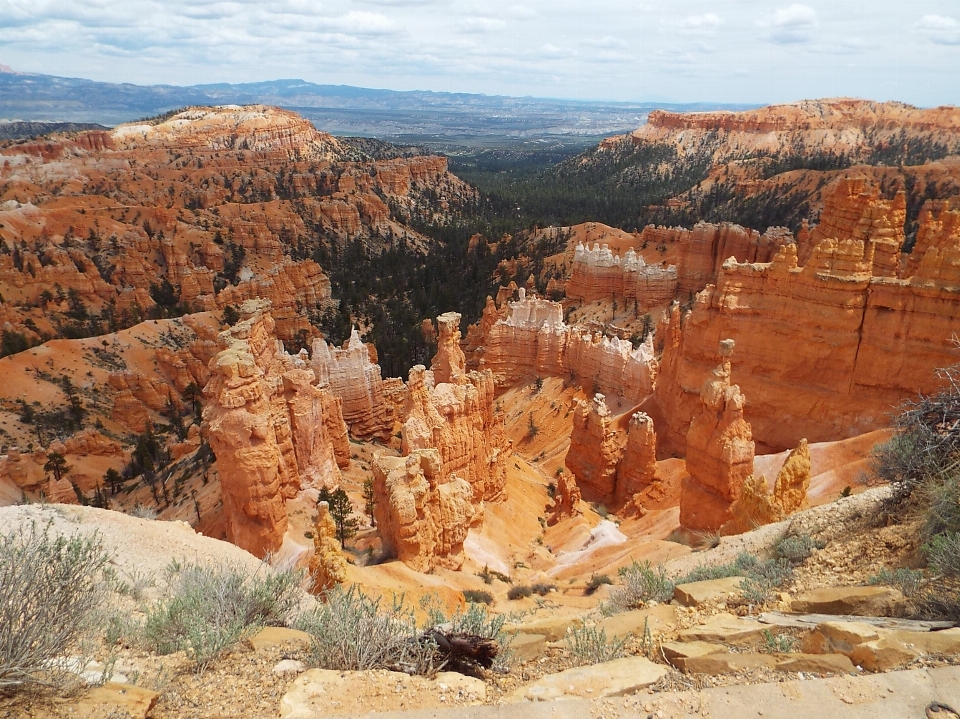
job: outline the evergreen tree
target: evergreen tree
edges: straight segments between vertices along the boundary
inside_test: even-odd
[[[318,494],[318,503],[327,502],[330,513],[337,528],[337,538],[341,543],[341,548],[345,547],[345,541],[355,534],[359,525],[358,519],[353,516],[353,507],[345,491],[339,487],[332,492],[324,486]]]

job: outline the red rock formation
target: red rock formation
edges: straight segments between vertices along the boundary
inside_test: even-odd
[[[811,462],[807,443],[805,439],[789,455],[778,474],[772,494],[769,490],[766,478],[762,476],[755,478],[751,476],[745,480],[740,498],[731,506],[732,519],[721,527],[721,533],[728,535],[750,531],[759,526],[780,521],[792,514],[808,507],[807,494],[810,482]]]
[[[316,374],[319,387],[329,386],[331,392],[341,400],[344,421],[349,425],[351,434],[359,438],[381,437],[388,438],[393,429],[395,418],[394,408],[388,405],[384,395],[384,386],[379,365],[372,361],[368,347],[361,340],[355,328],[342,349],[330,346],[322,339],[314,339],[310,365]]]
[[[680,522],[682,527],[694,530],[717,530],[733,518],[729,507],[739,499],[744,482],[752,473],[754,446],[750,425],[743,418],[744,397],[737,385],[731,383],[731,357],[734,345],[732,339],[720,342],[720,363],[700,390],[701,408],[691,423],[687,435],[686,466],[690,476],[683,482],[680,507]]]
[[[582,498],[580,489],[577,484],[575,477],[567,472],[560,470],[557,476],[557,481],[552,504],[547,510],[547,526],[553,526],[563,520],[583,514],[579,507]]]
[[[242,320],[219,336],[222,349],[211,362],[211,381],[203,390],[209,401],[203,411],[205,433],[217,457],[228,540],[261,557],[278,550],[288,523],[284,500],[295,496],[302,486],[339,485],[340,477],[337,460],[349,463],[346,429],[339,412],[339,400],[313,384],[315,377],[299,358],[284,353],[273,332],[274,326],[267,301],[248,301],[241,305]]]
[[[565,459],[565,465],[574,476],[581,491],[589,501],[608,501],[614,498],[617,488],[617,469],[627,441],[627,432],[613,419],[602,394],[596,394],[592,401],[575,400],[574,417],[569,449]]]
[[[105,436],[95,429],[87,428],[76,433],[62,441],[53,441],[47,449],[48,453],[55,452],[65,455],[81,455],[114,456],[124,454],[120,443]]]
[[[439,567],[459,570],[464,560],[463,542],[471,525],[475,523],[476,510],[472,499],[474,492],[469,483],[456,475],[444,472],[439,452],[435,449],[416,449],[404,458],[377,456],[373,464],[374,484],[374,511],[384,553],[397,558],[417,571],[428,571]]]
[[[633,496],[645,490],[657,481],[656,472],[656,435],[652,419],[644,412],[636,412],[631,416],[627,432],[627,441],[617,469],[617,478],[615,498],[617,504],[622,504]]]
[[[507,448],[502,415],[493,410],[494,389],[492,375],[488,372],[471,372],[464,375],[461,384],[434,384],[433,374],[419,365],[411,369],[407,385],[406,419],[402,431],[402,445],[404,456],[423,449],[437,449],[441,459],[441,471],[444,479],[456,474],[469,483],[473,490],[473,500],[479,507],[482,501],[496,501],[504,497]]]
[[[906,200],[903,192],[897,193],[893,200],[886,200],[881,197],[879,188],[868,189],[866,177],[840,177],[823,192],[824,207],[818,224],[807,233],[798,248],[798,259],[801,264],[807,264],[816,246],[826,239],[852,239],[862,241],[866,247],[872,244],[872,276],[897,277],[900,253],[904,242],[904,224],[906,217]]]
[[[337,539],[336,526],[330,514],[328,502],[319,502],[317,506],[318,515],[314,527],[314,551],[310,558],[308,568],[313,594],[320,594],[336,586],[344,583],[347,579],[347,563],[341,551],[341,545]]]
[[[929,250],[936,248],[939,252],[935,255],[931,255],[932,264],[937,264],[941,251],[947,251],[960,242],[960,202],[955,198],[941,201],[931,200],[925,203],[920,213],[915,245],[907,261],[902,277],[912,277],[920,273],[920,267]]]
[[[605,243],[602,247],[595,243],[592,249],[580,244],[576,246],[570,278],[563,289],[567,297],[586,302],[619,297],[623,300],[636,300],[639,308],[646,309],[672,301],[676,295],[677,285],[677,270],[676,266],[649,265],[631,247],[622,258],[612,252]]]
[[[771,264],[725,263],[716,286],[706,288],[684,319],[676,309],[662,332],[665,346],[655,395],[664,420],[657,428],[662,451],[682,453],[687,428],[698,407],[697,392],[708,372],[717,342],[726,336],[737,340],[737,376],[751,403],[744,410],[757,441],[769,452],[794,447],[804,436],[813,442],[838,440],[890,425],[890,411],[909,396],[936,391],[940,383],[934,369],[955,364],[959,355],[950,340],[960,319],[960,248],[928,249],[913,278],[872,277],[873,257],[861,240],[821,241],[806,267],[798,267],[795,245],[784,245]]]
[[[619,395],[638,403],[652,392],[658,365],[653,357],[652,338],[635,350],[629,341],[606,337],[576,326],[570,327],[562,322],[562,305],[535,297],[527,297],[522,287],[519,300],[499,311],[489,302],[479,326],[468,332],[467,347],[473,346],[470,363],[492,371],[499,387],[536,377],[572,375],[574,380],[612,395]]]
[[[461,315],[454,312],[449,312],[441,315],[437,318],[438,337],[437,344],[437,352],[431,363],[431,368],[436,384],[444,383],[461,384],[465,368],[465,356],[460,347],[461,334],[459,330]]]

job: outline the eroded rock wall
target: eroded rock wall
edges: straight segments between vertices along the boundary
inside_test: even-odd
[[[563,321],[562,305],[526,294],[520,287],[518,302],[508,302],[499,311],[493,303],[488,303],[479,326],[470,329],[467,345],[474,347],[472,357],[477,366],[491,370],[499,387],[533,379],[537,376],[571,376],[576,381],[610,395],[619,395],[637,403],[652,392],[658,365],[653,355],[652,336],[647,342],[634,349],[630,341],[601,335],[577,326],[568,326]]]
[[[203,412],[203,430],[216,456],[223,498],[223,508],[228,540],[260,557],[279,550],[287,524],[285,501],[306,486],[337,485],[341,479],[338,464],[349,463],[349,449],[338,397],[314,385],[315,376],[300,357],[285,353],[275,335],[269,302],[261,300],[244,302],[240,309],[242,320],[219,335],[220,350],[210,364],[211,380],[203,390],[208,400]]]
[[[669,303],[676,296],[677,282],[677,269],[674,265],[648,264],[631,248],[621,257],[610,250],[609,245],[594,243],[592,249],[579,243],[575,250],[570,279],[565,284],[565,293],[567,297],[590,303],[602,299],[620,298],[627,301],[636,300],[639,308],[644,310],[659,305]]]

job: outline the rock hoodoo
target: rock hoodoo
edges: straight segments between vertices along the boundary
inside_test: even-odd
[[[677,267],[672,265],[666,266],[659,264],[648,265],[643,258],[631,248],[621,257],[610,250],[609,245],[594,243],[592,249],[579,243],[576,248],[570,277],[565,286],[565,293],[567,297],[586,302],[617,297],[625,301],[636,300],[639,308],[644,309],[668,303],[674,299],[677,287]]]
[[[749,477],[745,480],[740,497],[731,507],[733,518],[720,529],[723,534],[737,534],[749,531],[759,526],[780,521],[792,514],[808,507],[807,493],[810,481],[811,463],[807,442],[805,438],[789,455],[778,475],[771,495],[765,476]]]
[[[552,526],[565,519],[571,518],[580,514],[579,505],[582,499],[582,495],[574,477],[568,472],[561,470],[557,473],[557,478],[552,505],[548,507],[547,525]]]
[[[279,550],[288,523],[284,500],[295,496],[301,487],[339,484],[340,478],[338,463],[349,464],[349,450],[338,398],[314,385],[315,377],[301,358],[285,353],[275,336],[269,301],[245,301],[240,308],[242,320],[219,336],[221,350],[211,362],[211,380],[203,390],[209,401],[203,411],[204,430],[218,461],[228,540],[260,557]]]
[[[415,450],[405,457],[378,456],[372,465],[374,476],[375,518],[385,554],[397,558],[415,570],[424,572],[439,567],[459,570],[464,560],[463,543],[469,529],[475,522],[476,512],[473,500],[474,490],[468,482],[454,474],[445,474],[439,451],[431,449]]]
[[[355,327],[343,348],[331,347],[323,339],[314,339],[310,364],[317,377],[318,386],[329,386],[331,392],[341,400],[344,421],[349,425],[351,434],[357,438],[387,437],[392,433],[394,422],[394,413],[384,397],[384,383],[379,365],[371,359],[370,348],[362,342]]]
[[[743,418],[744,397],[737,385],[731,382],[731,357],[734,347],[733,340],[723,340],[719,349],[720,363],[702,387],[700,397],[700,410],[691,423],[687,435],[686,466],[690,476],[683,481],[680,508],[680,524],[685,528],[693,530],[717,530],[733,518],[729,507],[739,499],[745,480],[752,475],[754,444],[750,425]]]
[[[329,511],[329,506],[327,502],[319,502],[317,506],[318,513],[314,528],[314,551],[309,560],[309,573],[312,583],[312,590],[314,594],[319,594],[345,582],[347,578],[347,563],[341,551],[341,547],[336,535],[336,525]]]
[[[467,345],[476,348],[473,355],[478,366],[492,371],[498,385],[503,386],[532,379],[537,376],[570,376],[587,386],[594,386],[607,395],[620,395],[633,402],[637,403],[652,392],[658,366],[653,354],[652,337],[635,349],[630,341],[602,335],[578,326],[568,326],[563,321],[563,310],[560,304],[528,295],[520,287],[518,302],[506,302],[500,309],[489,299],[480,323],[469,332]]]

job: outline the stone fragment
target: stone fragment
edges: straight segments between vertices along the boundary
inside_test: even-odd
[[[521,632],[514,637],[510,642],[509,649],[513,656],[522,662],[531,660],[539,656],[546,647],[547,637],[541,634],[533,634],[525,632]]]
[[[281,627],[265,627],[245,641],[252,650],[257,651],[290,645],[308,649],[313,641],[311,635],[306,632],[296,629]]]
[[[584,697],[592,698],[629,695],[654,684],[666,675],[668,670],[661,665],[656,664],[643,657],[628,657],[598,664],[569,669],[559,673],[545,676],[534,682],[520,687],[506,695],[502,701],[509,703],[528,701],[548,701],[567,698]]]
[[[689,642],[666,642],[660,645],[661,651],[669,663],[682,671],[685,667],[685,659],[722,653],[726,653],[728,649],[722,645],[699,641],[691,641]]]
[[[674,592],[674,599],[685,607],[696,607],[706,602],[740,594],[740,585],[745,577],[735,576],[711,580],[706,580],[676,585]]]
[[[925,654],[954,655],[960,655],[960,628],[955,628],[938,631],[926,632],[919,632],[904,630],[893,631],[887,636],[900,642],[908,648],[917,650]]]
[[[842,654],[798,654],[779,655],[776,667],[777,671],[800,672],[820,674],[839,673],[853,673],[855,669],[853,664],[849,658]]]
[[[158,692],[134,685],[114,682],[108,682],[92,689],[76,702],[71,703],[69,716],[81,718],[98,719],[105,716],[121,716],[127,719],[147,719],[160,696]]]
[[[894,637],[884,637],[877,640],[863,643],[855,647],[849,656],[853,663],[869,671],[886,671],[900,667],[914,660],[921,652],[905,645]]]
[[[306,667],[302,661],[290,659],[285,659],[278,662],[273,668],[271,673],[282,676],[292,674],[299,674],[306,671]]]
[[[697,641],[716,642],[741,646],[750,644],[762,638],[765,627],[758,622],[740,618],[727,613],[722,613],[712,616],[706,623],[679,632],[680,641]]]
[[[434,680],[440,692],[451,692],[469,701],[482,701],[486,699],[486,686],[483,680],[455,672],[440,672],[435,675]]]
[[[646,630],[660,632],[671,630],[678,625],[678,619],[676,607],[665,604],[621,613],[608,617],[598,623],[598,628],[606,632],[607,637],[615,638],[622,638],[628,635],[643,637]]]
[[[897,616],[904,607],[905,601],[902,593],[894,588],[877,586],[825,587],[799,593],[790,604],[793,612],[847,615],[872,616]]]
[[[520,631],[526,633],[543,635],[547,641],[554,642],[558,641],[565,636],[569,628],[583,625],[583,619],[578,615],[561,615],[537,620],[518,625],[505,625],[505,632]]]
[[[849,655],[855,647],[866,642],[877,640],[880,636],[876,628],[868,624],[853,622],[838,621],[820,623],[815,629],[804,636],[801,646],[804,652],[812,654],[825,654],[835,652]]]

